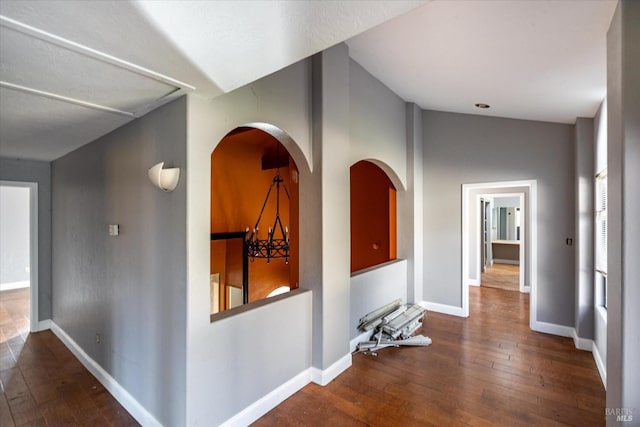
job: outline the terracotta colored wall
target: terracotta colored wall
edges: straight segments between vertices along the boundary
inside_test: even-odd
[[[395,195],[396,191],[386,174],[377,166],[370,162],[362,161],[353,165],[350,171],[351,193],[351,271],[355,272],[396,258],[396,216]]]
[[[211,232],[235,232],[253,228],[276,170],[261,170],[261,159],[266,151],[275,151],[277,140],[260,130],[250,130],[225,137],[211,155]],[[288,167],[280,168],[280,173],[289,192],[291,200],[287,199],[283,188],[280,194],[280,213],[282,222],[290,229],[291,258],[288,265],[282,260],[273,260],[268,264],[263,260],[249,261],[249,302],[266,297],[273,289],[286,285],[296,288],[298,283],[298,188],[297,179],[292,179],[292,175],[298,175],[295,165],[290,158]],[[260,223],[260,237],[265,238],[268,228],[273,225],[275,213],[275,186]],[[219,263],[211,252],[211,267],[219,267]],[[284,147],[280,146],[280,156],[289,156]],[[231,271],[227,271],[227,280],[235,276]]]

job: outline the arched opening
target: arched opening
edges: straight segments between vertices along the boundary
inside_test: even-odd
[[[275,290],[285,285],[292,289],[297,289],[299,281],[299,173],[293,158],[277,138],[262,130],[251,127],[239,127],[227,134],[220,142],[211,155],[211,257],[210,261],[211,287],[211,314],[266,298]]]
[[[397,255],[397,244],[396,193],[396,189],[386,173],[377,165],[369,161],[364,160],[354,164],[350,169],[351,234],[351,273],[396,259]]]

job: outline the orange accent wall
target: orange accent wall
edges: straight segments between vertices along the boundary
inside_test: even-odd
[[[266,152],[272,153],[279,142],[269,134],[256,129],[235,133],[224,138],[211,155],[211,233],[243,231],[254,226],[268,190],[276,173],[275,169],[261,170],[261,159]],[[288,167],[280,168],[280,174],[290,194],[290,200],[287,200],[283,187],[280,194],[280,213],[283,224],[288,226],[290,233],[291,258],[289,264],[282,260],[273,260],[268,264],[263,260],[249,261],[249,301],[252,302],[266,297],[272,290],[284,285],[296,288],[299,280],[298,229],[298,186],[297,179],[292,179],[292,175],[297,175],[297,168],[290,157]],[[260,236],[264,238],[275,216],[275,186],[260,224]],[[231,269],[221,276],[221,288],[224,277],[228,282],[241,273],[241,262],[239,273],[237,263],[229,263],[230,254],[226,253],[226,267]],[[217,251],[211,250],[211,274],[222,267],[220,259],[215,259]],[[280,156],[288,156],[286,149],[280,144]]]
[[[396,240],[396,190],[384,171],[374,164],[367,161],[361,161],[350,167],[350,179],[351,187],[350,191],[351,213],[351,272],[358,271],[396,258],[397,249]]]

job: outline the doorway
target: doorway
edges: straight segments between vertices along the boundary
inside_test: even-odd
[[[537,189],[535,180],[487,183],[463,184],[462,199],[462,298],[463,313],[464,317],[469,317],[469,285],[481,285],[482,259],[482,252],[486,252],[484,259],[488,262],[494,258],[481,232],[486,231],[490,234],[493,230],[493,225],[486,226],[482,223],[486,219],[488,224],[492,224],[487,205],[491,206],[489,199],[499,196],[516,196],[521,200],[520,207],[520,225],[521,229],[518,254],[519,260],[519,292],[530,292],[530,326],[536,323],[536,309],[537,227]],[[485,199],[483,203],[479,202],[481,198]],[[517,235],[517,228],[512,235]],[[494,225],[499,228],[499,223]],[[491,240],[489,235],[486,240]]]
[[[476,272],[471,271],[469,281],[471,285],[487,286],[511,291],[528,292],[525,282],[526,258],[525,225],[525,193],[495,193],[478,194],[476,203],[480,203],[479,226],[480,258],[477,262],[470,258],[470,269],[476,268]]]
[[[12,322],[15,326],[13,334],[26,334],[30,331],[34,332],[38,330],[38,230],[37,183],[12,181],[0,181],[0,292],[4,305],[10,306]]]

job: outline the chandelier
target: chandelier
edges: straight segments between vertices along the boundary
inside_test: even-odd
[[[289,231],[287,227],[283,225],[280,216],[280,189],[283,187],[288,200],[290,198],[288,191],[281,176],[278,168],[266,195],[261,211],[251,233],[247,239],[247,249],[248,255],[253,261],[255,258],[266,259],[268,264],[272,259],[284,258],[287,264],[290,255],[289,236]],[[273,189],[275,185],[276,211],[272,227],[270,225],[266,239],[259,239],[259,225],[266,206]]]

